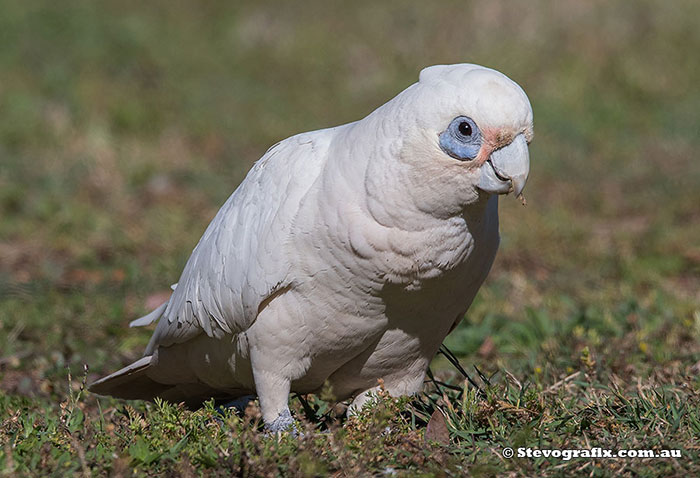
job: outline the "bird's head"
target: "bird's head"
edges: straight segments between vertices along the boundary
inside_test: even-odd
[[[529,173],[529,160],[528,145],[533,138],[532,110],[527,96],[517,84],[501,73],[478,65],[460,64],[431,66],[422,70],[419,81],[404,91],[378,111],[384,118],[381,128],[385,134],[394,136],[396,148],[391,156],[397,160],[392,168],[402,184],[396,184],[410,190],[416,208],[432,214],[450,215],[488,195],[513,193],[520,197]]]

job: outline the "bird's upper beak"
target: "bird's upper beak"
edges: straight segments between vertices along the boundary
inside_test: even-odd
[[[525,185],[529,171],[529,153],[527,143],[523,134],[518,134],[510,144],[493,152],[488,159],[481,167],[481,174],[478,186],[483,191],[496,194],[506,194],[513,192],[516,197],[520,195]]]

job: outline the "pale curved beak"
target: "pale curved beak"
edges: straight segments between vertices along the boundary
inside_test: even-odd
[[[518,134],[510,144],[493,152],[488,159],[481,167],[481,174],[478,187],[486,192],[497,194],[507,194],[513,192],[516,197],[521,194],[526,182],[529,172],[529,152],[527,142],[523,134]]]

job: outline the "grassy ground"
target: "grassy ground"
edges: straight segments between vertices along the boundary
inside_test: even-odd
[[[11,476],[189,476],[196,475],[443,476],[507,474],[513,476],[700,476],[700,161],[700,62],[699,4],[689,1],[493,2],[316,2],[299,7],[248,2],[0,2],[0,358],[0,474]],[[531,148],[532,168],[525,209],[514,200],[502,201],[502,246],[492,273],[464,322],[445,342],[483,390],[463,392],[432,382],[418,401],[386,399],[355,421],[342,423],[337,410],[319,397],[291,401],[306,431],[301,439],[261,435],[255,406],[241,416],[205,409],[192,413],[170,405],[100,399],[82,390],[82,383],[139,357],[150,332],[127,329],[127,322],[145,312],[175,280],[209,220],[267,146],[294,133],[356,120],[417,79],[419,68],[433,63],[475,61],[501,70],[523,85],[534,106],[536,138]],[[503,447],[596,448],[681,449],[680,459],[503,458]],[[464,389],[465,378],[441,355],[431,367],[439,381]],[[427,433],[425,423],[437,408],[446,421],[433,420]]]

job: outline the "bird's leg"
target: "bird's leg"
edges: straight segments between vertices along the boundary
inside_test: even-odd
[[[290,391],[290,380],[277,374],[262,370],[254,370],[253,374],[257,393],[259,398],[261,410],[266,429],[272,432],[295,431],[294,420],[288,407],[288,399]]]
[[[392,397],[397,397],[407,395],[413,395],[421,389],[425,373],[417,373],[407,376],[391,376],[380,379],[378,385],[368,389],[356,396],[347,411],[347,416],[350,417],[360,412],[365,404],[369,403],[376,400],[382,390],[386,391]],[[423,367],[423,362],[418,362],[418,371]]]
[[[348,408],[346,414],[348,418],[357,415],[361,411],[365,404],[370,402],[377,397],[377,393],[380,391],[380,386],[375,386],[363,392],[356,396]]]
[[[237,412],[241,413],[245,411],[250,401],[254,400],[256,396],[250,395],[245,395],[221,404],[216,408],[222,411],[226,409],[234,408]]]

